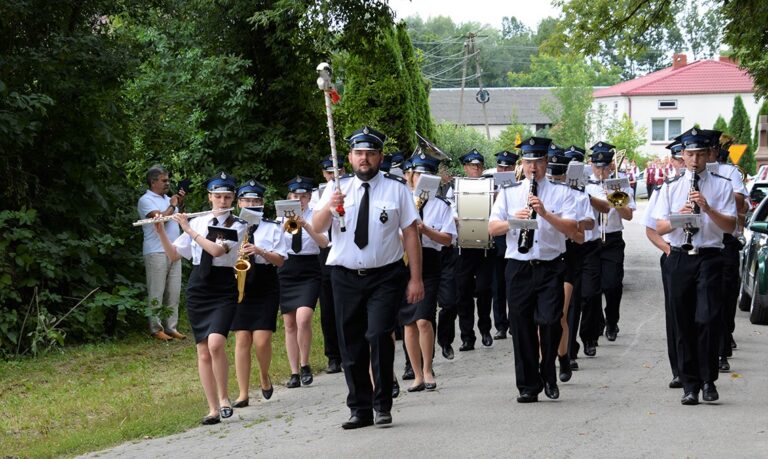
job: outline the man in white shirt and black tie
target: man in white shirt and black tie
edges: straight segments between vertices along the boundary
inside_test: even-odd
[[[326,263],[333,267],[332,280],[342,362],[348,388],[347,405],[352,413],[349,420],[341,425],[345,429],[355,429],[373,424],[382,425],[391,424],[394,346],[391,335],[395,327],[398,309],[404,295],[409,303],[420,301],[425,296],[421,273],[421,249],[417,227],[419,216],[411,193],[403,179],[379,172],[385,135],[366,126],[351,135],[347,140],[350,146],[348,159],[355,175],[341,180],[339,191],[331,183],[316,206],[312,222],[317,231],[326,231],[330,226],[333,244]],[[345,212],[343,217],[346,230],[342,232],[337,210],[342,204]],[[404,250],[409,260],[407,269],[402,260]],[[373,373],[374,385],[369,374],[369,366]]]

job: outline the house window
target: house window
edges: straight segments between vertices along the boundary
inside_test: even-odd
[[[658,100],[658,109],[677,109],[677,100]]]
[[[661,142],[671,140],[681,134],[682,120],[678,118],[679,119],[652,119],[652,130],[651,128],[652,141]]]

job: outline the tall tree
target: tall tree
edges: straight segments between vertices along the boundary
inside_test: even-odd
[[[610,143],[616,146],[617,150],[625,150],[626,158],[640,162],[641,156],[640,147],[646,144],[647,134],[647,129],[643,127],[638,127],[636,123],[632,121],[626,113],[619,119],[614,119],[607,129],[606,136],[606,140]]]
[[[726,121],[722,116],[723,115],[719,115],[715,123],[714,124],[713,129],[716,130],[720,131],[724,133],[728,133],[729,132],[728,125]]]
[[[751,123],[749,117],[742,100],[741,96],[735,96],[733,110],[728,131],[734,138],[734,142],[738,144],[747,144],[746,150],[739,161],[739,165],[751,174],[755,174],[755,160],[753,151],[751,145]]]
[[[759,148],[759,133],[760,115],[768,115],[768,100],[765,100],[761,106],[756,118],[755,123],[754,135],[753,144],[755,151]]]
[[[415,130],[430,139],[433,135],[433,125],[431,117],[428,96],[430,85],[429,81],[424,78],[422,73],[420,64],[421,60],[417,56],[407,31],[407,27],[406,23],[402,21],[396,25],[397,42],[402,54],[404,69],[407,76],[407,85],[406,89],[410,91],[410,97],[413,102],[415,120]]]

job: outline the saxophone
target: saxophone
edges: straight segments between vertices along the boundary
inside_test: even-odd
[[[247,255],[244,254],[243,249],[248,242],[249,238],[250,226],[247,226],[245,234],[240,249],[240,255],[234,266],[235,274],[237,280],[238,298],[238,303],[242,302],[244,295],[245,286],[247,271],[252,267]]]

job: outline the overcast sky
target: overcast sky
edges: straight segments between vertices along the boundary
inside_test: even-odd
[[[501,21],[503,16],[515,16],[529,27],[535,30],[540,20],[549,16],[558,17],[559,9],[553,8],[548,0],[405,0],[390,0],[389,5],[395,11],[396,19],[404,19],[417,14],[423,19],[442,15],[451,17],[455,23],[472,22],[478,22],[484,25],[487,24],[497,29],[501,29]]]

